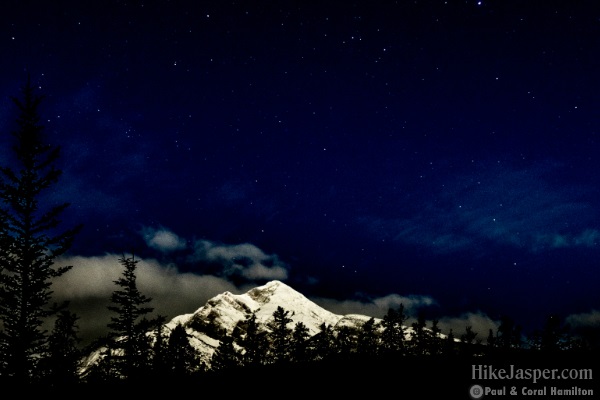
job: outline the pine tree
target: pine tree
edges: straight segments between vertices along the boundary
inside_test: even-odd
[[[553,314],[548,316],[547,318],[540,336],[540,350],[546,353],[553,353],[563,349],[567,342],[567,329],[562,323],[559,317]]]
[[[320,326],[320,331],[311,338],[309,340],[309,347],[311,350],[311,359],[315,361],[321,361],[330,359],[334,353],[334,343],[335,337],[333,331],[333,327],[323,322]]]
[[[86,369],[80,379],[85,383],[91,386],[101,386],[118,382],[122,380],[119,363],[121,362],[120,357],[116,353],[112,351],[112,346],[111,339],[106,336],[104,336],[97,339],[85,349],[84,353],[88,354],[96,351],[100,351],[100,356],[97,361],[90,366],[90,368]]]
[[[168,336],[164,333],[167,329],[165,325],[166,317],[162,316],[158,316],[155,320],[154,331],[153,329],[154,341],[152,347],[153,356],[152,359],[152,376],[155,377],[165,376],[169,374],[169,368],[167,360],[168,342]]]
[[[478,343],[477,338],[478,333],[473,331],[472,326],[466,326],[465,332],[461,337],[461,343],[462,341],[461,350],[461,355],[471,356],[475,355],[476,351],[476,347]]]
[[[197,352],[189,341],[189,336],[185,328],[182,324],[177,324],[171,332],[167,344],[166,355],[165,360],[168,367],[169,375],[174,378],[179,379],[187,378],[197,372],[201,371],[201,364]]]
[[[456,342],[454,334],[452,329],[450,329],[444,341],[442,350],[442,354],[446,356],[452,356],[456,355]]]
[[[495,348],[496,346],[496,338],[493,332],[493,329],[490,328],[488,333],[487,342],[487,346],[491,348]]]
[[[12,98],[20,113],[16,121],[17,129],[12,133],[15,143],[12,148],[16,156],[14,168],[10,166],[0,167],[0,324],[3,329],[0,333],[0,356],[4,361],[2,375],[16,382],[27,383],[35,379],[38,360],[45,350],[49,333],[42,328],[43,323],[57,311],[48,307],[52,292],[52,279],[61,276],[69,270],[71,266],[56,268],[54,264],[56,258],[67,252],[82,225],[58,233],[59,218],[68,207],[67,203],[52,206],[44,203],[43,195],[58,182],[62,172],[56,167],[60,154],[60,148],[47,143],[40,120],[39,107],[43,97],[36,94],[29,78],[22,90],[23,99]]]
[[[285,310],[279,305],[273,313],[273,320],[268,324],[271,330],[270,334],[271,344],[271,359],[273,363],[277,363],[284,362],[289,360],[289,342],[292,330],[287,325],[292,322],[292,318],[289,316],[290,311]]]
[[[235,347],[233,339],[231,335],[225,335],[220,341],[218,346],[211,357],[210,364],[210,370],[214,372],[232,371],[242,366],[241,355],[239,350]]]
[[[404,354],[406,350],[405,337],[405,328],[404,324],[407,319],[407,317],[404,312],[404,307],[402,303],[397,311],[389,307],[387,314],[385,315],[380,323],[383,328],[381,339],[382,349],[384,353],[388,355],[395,354]]]
[[[372,317],[364,323],[361,328],[358,334],[357,345],[357,351],[360,356],[368,358],[374,357],[378,355],[379,339],[377,333],[377,325],[374,318]]]
[[[342,326],[337,330],[337,334],[335,335],[334,344],[336,356],[338,360],[348,360],[352,358],[356,353],[357,341],[357,336],[355,330],[347,326]]]
[[[150,340],[147,333],[151,328],[152,322],[145,317],[154,309],[145,305],[153,300],[142,294],[137,287],[136,271],[138,262],[133,255],[129,257],[123,255],[118,261],[124,268],[123,275],[113,282],[121,288],[113,292],[111,298],[112,305],[107,306],[109,310],[114,312],[117,316],[112,316],[108,325],[111,330],[109,336],[113,339],[109,350],[114,356],[117,361],[117,368],[123,378],[131,380],[146,369],[150,363]]]
[[[268,341],[266,332],[261,330],[256,318],[256,314],[252,313],[245,321],[245,332],[240,340],[244,351],[242,358],[244,365],[255,367],[264,364],[266,361],[268,349]]]
[[[429,352],[432,355],[440,355],[442,352],[442,348],[441,329],[439,326],[439,320],[435,319],[432,322],[430,333]]]
[[[511,348],[513,337],[512,338],[513,333],[514,323],[512,319],[506,316],[502,316],[500,326],[498,327],[497,334],[497,340],[496,340],[498,347],[503,350],[507,350]]]
[[[58,314],[52,331],[49,338],[48,353],[45,360],[47,374],[45,378],[50,385],[65,386],[75,384],[79,382],[79,376],[78,371],[80,359],[82,354],[78,346],[80,340],[78,336],[78,328],[76,324],[79,317],[75,314],[71,313],[68,309],[62,309]]]
[[[309,361],[308,340],[310,336],[308,328],[303,322],[299,321],[294,326],[291,338],[290,351],[291,360],[297,363],[301,363]]]
[[[426,320],[424,315],[421,311],[417,317],[417,321],[412,324],[413,332],[411,340],[411,347],[413,355],[422,356],[428,354],[429,351],[430,333],[426,328]]]

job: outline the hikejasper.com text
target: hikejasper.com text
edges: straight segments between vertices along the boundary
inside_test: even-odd
[[[592,368],[572,369],[556,369],[534,368],[518,368],[511,364],[508,368],[496,368],[491,365],[478,365],[472,365],[472,380],[529,380],[535,383],[542,380],[592,380]]]

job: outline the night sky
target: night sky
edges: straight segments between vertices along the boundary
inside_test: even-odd
[[[119,255],[134,253],[140,261],[139,284],[159,312],[170,317],[195,311],[209,298],[226,290],[237,293],[278,278],[335,313],[359,312],[378,316],[402,302],[413,315],[420,309],[460,335],[467,323],[480,329],[480,338],[506,314],[528,331],[541,327],[548,314],[557,313],[573,326],[600,326],[600,183],[600,8],[595,1],[267,1],[6,1],[0,6],[0,161],[8,162],[16,109],[11,101],[29,76],[45,97],[40,110],[48,141],[62,147],[60,183],[46,196],[49,203],[71,202],[62,219],[65,228],[81,222],[84,226],[64,262],[75,266],[54,286],[58,297],[72,299],[85,334],[99,334],[107,317],[103,303],[116,288],[112,281],[120,272]]]

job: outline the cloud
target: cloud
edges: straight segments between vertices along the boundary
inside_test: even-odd
[[[106,254],[102,256],[90,257],[78,256],[62,258],[56,261],[56,266],[73,265],[72,269],[53,281],[52,290],[54,291],[53,300],[58,302],[69,301],[71,310],[79,316],[80,335],[86,342],[104,335],[108,332],[106,326],[113,314],[107,310],[112,292],[119,289],[114,282],[123,273],[123,267],[118,261],[121,256],[114,254]],[[139,259],[136,272],[136,281],[141,292],[152,299],[149,306],[154,308],[153,315],[163,315],[169,319],[181,314],[192,313],[205,304],[207,300],[225,291],[235,293],[240,291],[235,285],[223,278],[207,275],[201,275],[179,272],[173,265],[164,265],[153,259]]]
[[[404,306],[404,311],[408,318],[405,324],[409,326],[416,321],[416,317],[418,310],[424,307],[434,306],[438,305],[437,301],[430,296],[416,295],[403,296],[398,294],[392,294],[367,301],[353,300],[338,300],[327,298],[312,298],[310,299],[322,307],[330,311],[340,315],[351,314],[358,314],[370,316],[377,318],[383,318],[390,308],[397,309],[402,303]],[[473,331],[478,334],[476,339],[482,339],[484,343],[491,328],[495,333],[501,323],[492,319],[483,312],[468,312],[457,316],[445,316],[438,319],[438,326],[443,334],[448,334],[451,330],[456,338],[460,338],[461,335],[465,333],[467,326],[471,326]],[[431,321],[428,321],[428,325],[431,326]]]
[[[536,251],[542,251],[543,249],[552,248],[556,249],[559,248],[588,247],[596,247],[600,242],[600,231],[593,229],[587,229],[576,235],[572,234],[541,234],[536,236],[533,248]]]
[[[565,322],[570,326],[575,329],[584,328],[591,328],[600,329],[600,310],[592,310],[592,311],[585,313],[572,314],[566,317]]]
[[[121,255],[107,253],[101,256],[89,257],[78,256],[64,257],[57,260],[56,266],[73,265],[72,269],[52,282],[53,302],[69,301],[71,311],[78,316],[79,335],[84,345],[108,333],[107,325],[114,314],[107,309],[112,293],[120,288],[113,282],[123,274],[123,267],[119,262]],[[151,299],[149,306],[154,308],[152,316],[164,315],[168,320],[176,316],[192,313],[206,304],[209,299],[226,291],[233,293],[243,293],[255,286],[246,282],[242,285],[234,285],[225,277],[180,272],[174,265],[165,265],[154,259],[138,259],[136,274],[136,282],[140,291]],[[352,314],[359,314],[381,318],[392,308],[396,309],[403,303],[407,316],[414,318],[419,308],[438,305],[431,296],[390,294],[367,300],[343,300],[310,297],[311,301],[328,310],[339,315]],[[451,328],[458,338],[465,328],[469,324],[484,340],[490,328],[497,329],[498,323],[481,313],[469,313],[456,317],[447,317],[440,319],[439,326],[445,334]],[[243,254],[247,257],[272,260],[275,256],[267,256],[253,245],[239,245],[229,246],[204,243],[205,256],[209,256],[219,260],[226,256]],[[246,274],[264,277],[284,267],[266,267],[260,263],[245,268]],[[572,319],[598,321],[600,314],[596,312],[588,317],[584,315],[572,316]]]
[[[481,312],[470,312],[455,316],[448,316],[440,318],[438,325],[442,333],[447,334],[452,330],[454,337],[458,338],[466,332],[466,327],[471,325],[473,332],[477,333],[476,340],[480,339],[485,343],[490,329],[496,332],[500,324],[499,321],[495,321],[485,314]]]
[[[385,296],[366,301],[358,300],[339,300],[328,298],[311,298],[311,300],[327,310],[340,315],[351,314],[361,314],[381,318],[387,313],[390,308],[396,309],[402,304],[407,315],[411,315],[415,313],[418,308],[435,305],[436,301],[432,298],[428,296],[413,295],[403,296],[396,294],[391,294]]]
[[[200,240],[195,243],[194,248],[194,253],[189,257],[189,261],[196,262],[206,262],[219,264],[222,269],[222,274],[227,277],[241,276],[249,280],[271,280],[275,279],[279,280],[283,280],[287,279],[289,266],[281,261],[277,255],[270,255],[266,254],[260,249],[254,245],[247,243],[232,245],[217,243],[205,240]]]
[[[142,229],[142,234],[148,246],[163,252],[169,252],[186,248],[186,241],[171,231],[165,228],[157,229],[147,227]]]

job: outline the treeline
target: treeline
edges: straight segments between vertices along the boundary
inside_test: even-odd
[[[288,375],[292,373],[296,378],[309,376],[313,379],[324,379],[319,374],[334,376],[341,371],[365,377],[376,371],[380,374],[400,369],[423,371],[424,362],[428,373],[439,372],[439,368],[466,361],[473,362],[484,359],[509,359],[513,361],[533,360],[537,357],[558,359],[563,356],[579,357],[592,349],[584,340],[569,333],[568,328],[555,316],[549,316],[542,329],[533,333],[531,338],[525,337],[518,326],[508,317],[503,318],[497,330],[490,330],[486,338],[481,338],[469,325],[457,336],[451,331],[447,334],[441,333],[436,320],[427,323],[422,314],[411,324],[407,323],[409,319],[402,305],[397,309],[390,309],[382,319],[369,318],[358,324],[336,327],[323,323],[318,333],[312,334],[302,321],[293,323],[291,311],[279,306],[267,322],[259,323],[254,313],[237,323],[232,332],[191,321],[185,326],[178,324],[170,332],[159,317],[154,328],[148,331],[148,322],[143,318],[135,325],[140,329],[119,337],[114,334],[101,351],[96,353],[101,359],[77,378],[82,382],[102,386],[122,383],[137,386],[140,382],[192,384],[226,382],[233,380],[248,381],[257,377]],[[186,329],[203,332],[220,341],[208,360],[203,360],[202,355],[190,342],[191,338]]]
[[[112,307],[118,316],[113,318],[111,326],[118,329],[113,332],[95,353],[97,361],[81,375],[75,378],[90,384],[140,383],[148,381],[174,383],[202,382],[207,378],[241,376],[259,371],[296,371],[321,370],[324,366],[368,368],[378,365],[412,363],[416,360],[429,360],[432,364],[439,360],[475,360],[482,357],[510,357],[520,359],[536,355],[553,357],[569,354],[578,356],[592,349],[584,340],[571,334],[557,316],[549,316],[543,328],[527,338],[509,317],[503,318],[497,330],[490,330],[485,340],[468,325],[459,335],[441,333],[436,319],[428,323],[421,313],[411,325],[402,305],[397,309],[390,308],[382,319],[369,318],[359,324],[336,327],[323,323],[316,334],[311,334],[307,326],[301,321],[293,323],[291,311],[279,306],[266,323],[259,323],[254,313],[237,323],[232,332],[199,323],[178,324],[170,330],[160,317],[152,321],[146,320],[143,314],[153,309],[141,305],[148,300],[135,291],[134,258],[122,258],[128,278],[116,282],[126,290],[116,291],[111,299],[122,305],[129,304],[129,312],[123,307]],[[187,328],[209,334],[220,341],[207,362],[191,343]]]
[[[112,315],[108,324],[109,334],[86,348],[80,349],[77,322],[79,317],[70,311],[68,303],[52,304],[52,280],[70,271],[71,266],[56,268],[55,260],[69,250],[81,226],[60,230],[62,213],[69,207],[68,203],[48,207],[42,200],[46,192],[60,179],[61,172],[56,165],[61,149],[46,143],[38,109],[43,98],[35,94],[29,78],[22,90],[22,98],[13,100],[19,111],[13,138],[14,167],[0,167],[0,384],[4,386],[59,388],[82,384],[98,387],[114,384],[156,385],[161,382],[206,382],[206,379],[264,369],[283,371],[296,366],[363,365],[366,369],[387,360],[445,357],[470,357],[496,353],[537,352],[547,354],[559,352],[577,352],[589,348],[585,342],[569,335],[559,318],[551,317],[541,330],[525,340],[521,330],[507,317],[496,331],[483,338],[468,325],[463,332],[442,334],[435,320],[429,325],[422,314],[409,327],[403,307],[392,309],[380,320],[372,318],[355,327],[334,327],[324,324],[314,336],[302,322],[293,323],[289,311],[279,306],[266,326],[258,323],[254,314],[239,323],[231,333],[216,329],[206,332],[208,325],[167,327],[163,316],[149,318],[153,310],[150,299],[138,290],[136,282],[137,261],[133,255],[114,260],[123,266],[123,274],[116,280],[109,307]],[[205,360],[192,344],[186,328],[209,333],[220,342],[209,361]],[[50,331],[43,329],[47,321],[54,322]]]
[[[264,329],[256,322],[254,313],[245,320],[238,323],[232,333],[223,333],[220,344],[210,360],[211,371],[222,371],[241,367],[328,361],[342,362],[351,361],[401,360],[402,358],[469,357],[536,354],[551,355],[584,352],[592,349],[582,338],[569,334],[568,329],[556,316],[550,316],[542,329],[529,338],[523,336],[520,328],[509,318],[505,317],[496,331],[490,330],[485,340],[468,325],[457,337],[452,330],[447,334],[442,333],[435,319],[429,325],[421,313],[413,324],[407,324],[408,318],[402,305],[397,309],[390,309],[382,319],[369,318],[363,323],[356,326],[335,327],[323,323],[318,333],[310,335],[307,327],[301,322],[292,323],[290,312],[279,306]]]

